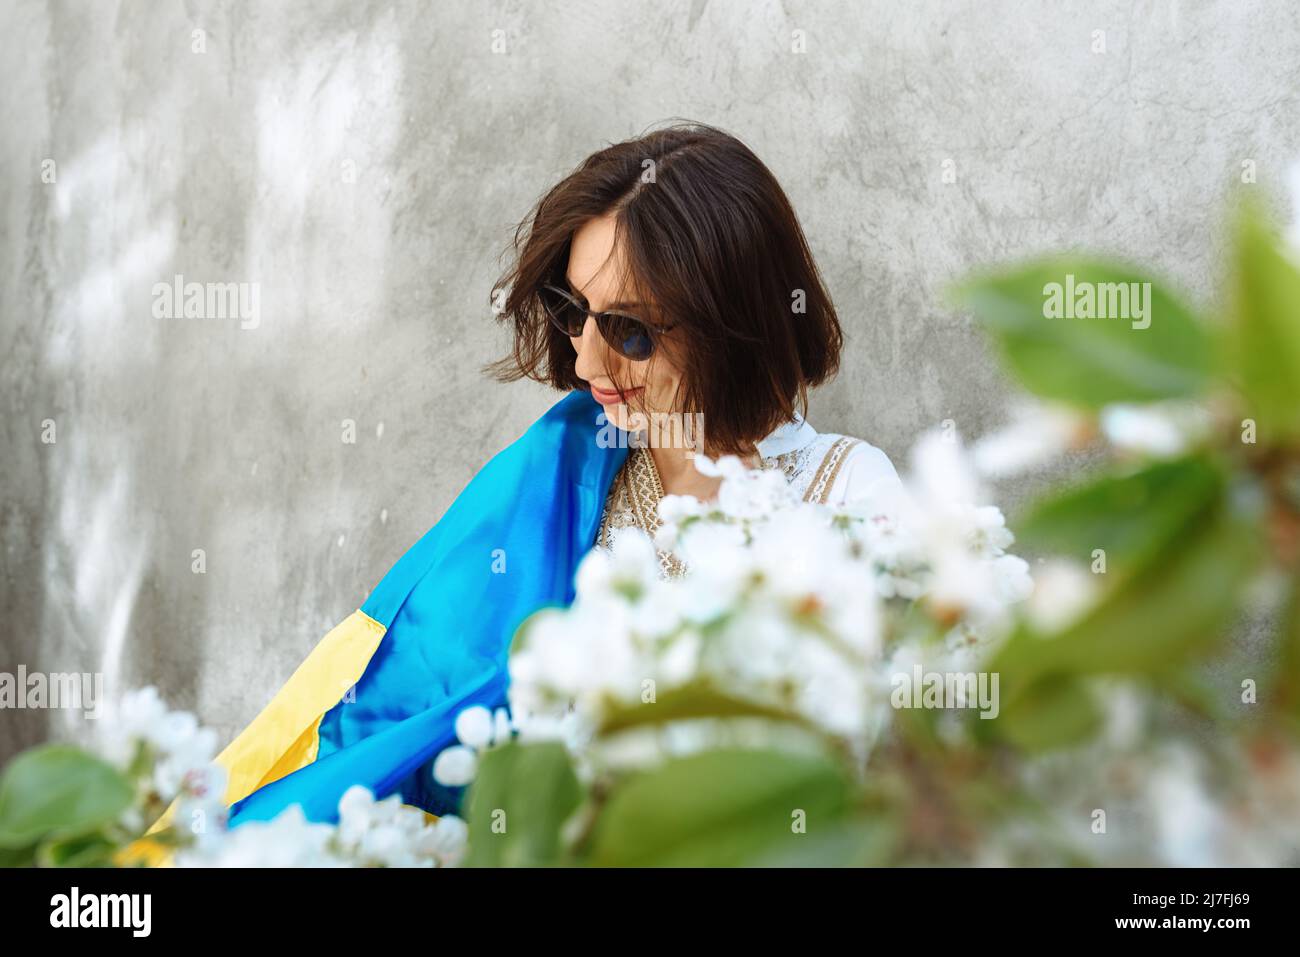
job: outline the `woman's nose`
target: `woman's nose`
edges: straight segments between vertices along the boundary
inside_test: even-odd
[[[570,338],[576,352],[575,372],[581,378],[588,381],[609,371],[611,364],[611,350],[600,334],[594,318],[588,316],[583,328],[581,336]]]

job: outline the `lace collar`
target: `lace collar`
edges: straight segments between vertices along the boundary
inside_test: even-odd
[[[760,457],[764,459],[768,459],[801,450],[813,442],[817,436],[816,430],[796,411],[792,420],[779,426],[766,437],[755,444]]]

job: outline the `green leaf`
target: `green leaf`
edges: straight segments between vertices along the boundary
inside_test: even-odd
[[[1244,415],[1256,421],[1260,443],[1270,445],[1300,437],[1300,270],[1282,253],[1280,244],[1254,207],[1247,207],[1238,220],[1235,251],[1234,318],[1229,337],[1233,365],[1232,376],[1245,399]]]
[[[1211,512],[1197,516],[1140,572],[1120,584],[1079,621],[1050,637],[1035,633],[1029,625],[1022,623],[989,667],[999,673],[1003,710],[1008,710],[1040,680],[1096,674],[1157,675],[1178,667],[1219,640],[1261,555],[1262,537],[1254,503],[1226,492]]]
[[[27,846],[42,840],[74,837],[114,821],[130,804],[133,794],[130,783],[113,767],[73,746],[57,744],[35,748],[18,755],[5,769],[0,779],[0,847],[13,849]]]
[[[1075,744],[1091,737],[1102,725],[1102,716],[1091,693],[1081,680],[1058,677],[1051,677],[1032,686],[1030,690],[1009,704],[993,722],[997,725],[996,731],[1013,744],[1026,751],[1041,751]]]
[[[557,863],[561,855],[561,828],[580,803],[582,791],[563,743],[553,742],[526,745],[514,742],[486,752],[468,797],[470,849],[467,866],[543,866]]]
[[[36,867],[36,844],[23,848],[8,848],[0,847],[0,868]]]
[[[610,798],[596,826],[590,863],[599,866],[747,866],[769,855],[795,851],[803,841],[829,833],[843,817],[850,789],[838,766],[827,758],[774,751],[726,749],[706,752],[672,760],[657,769],[630,779]],[[794,833],[799,820],[805,821],[806,833]]]
[[[1006,272],[974,277],[959,284],[952,292],[956,303],[971,310],[990,331],[1010,371],[1025,388],[1041,397],[1091,409],[1118,402],[1145,402],[1198,395],[1206,388],[1213,368],[1213,348],[1205,327],[1161,285],[1123,265],[1064,257],[1036,261]],[[1072,302],[1078,303],[1078,289],[1100,290],[1096,300],[1106,302],[1107,318],[1086,318],[1050,314],[1051,292],[1059,288],[1064,300],[1068,289],[1075,292]]]
[[[718,689],[709,682],[702,680],[679,688],[670,689],[657,696],[654,702],[615,707],[603,718],[599,733],[606,735],[634,728],[677,721],[705,718],[762,718],[777,721],[807,725],[806,719],[792,712],[734,697]]]
[[[1102,476],[1088,483],[1056,493],[1032,506],[1014,525],[1021,547],[1061,555],[1092,566],[1096,549],[1105,550],[1105,582],[1112,583],[1150,565],[1172,541],[1221,499],[1226,482],[1222,468],[1203,455],[1178,460],[1156,463],[1128,473]]]
[[[1300,720],[1300,569],[1294,569],[1291,576],[1290,591],[1280,617],[1277,638],[1277,665],[1271,697],[1282,710]]]
[[[37,863],[42,867],[105,867],[113,865],[113,857],[118,848],[112,840],[100,833],[89,833],[66,839],[50,841],[41,846],[37,855]]]
[[[1151,676],[1153,690],[1166,696],[1197,716],[1209,721],[1222,724],[1229,720],[1229,715],[1224,706],[1222,692],[1207,682],[1200,669],[1185,666],[1168,669]]]
[[[903,824],[896,816],[885,812],[877,812],[866,818],[843,820],[796,840],[782,843],[777,850],[760,855],[752,866],[781,868],[870,867],[889,866],[903,841]]]

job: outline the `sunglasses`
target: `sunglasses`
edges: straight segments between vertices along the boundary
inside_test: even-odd
[[[595,319],[598,331],[611,348],[621,356],[636,361],[644,361],[654,353],[661,335],[671,330],[673,326],[654,326],[636,316],[615,310],[599,312],[593,310],[567,290],[555,285],[545,284],[539,289],[539,295],[553,325],[568,337],[577,338],[581,336],[588,316]]]

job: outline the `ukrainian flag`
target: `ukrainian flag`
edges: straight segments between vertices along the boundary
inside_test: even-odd
[[[393,794],[435,816],[456,810],[461,794],[435,784],[431,772],[433,759],[455,740],[453,723],[468,705],[505,706],[508,682],[507,657],[516,630],[526,617],[544,606],[572,603],[576,565],[594,543],[609,486],[627,454],[626,441],[607,441],[613,430],[588,392],[573,392],[557,403],[520,438],[485,465],[431,530],[397,562],[362,606],[327,634],[257,717],[216,759],[229,773],[226,797],[232,827],[250,820],[267,820],[296,803],[309,820],[334,823],[340,798],[350,786],[361,784],[382,798]]]

